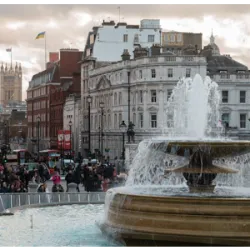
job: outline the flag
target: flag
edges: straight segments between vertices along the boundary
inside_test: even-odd
[[[6,52],[12,52],[12,48],[8,48],[7,47]]]
[[[43,32],[39,33],[36,37],[36,39],[44,38],[45,36],[45,32]]]

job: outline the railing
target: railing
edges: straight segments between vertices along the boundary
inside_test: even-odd
[[[29,205],[46,204],[70,204],[74,203],[89,204],[93,204],[104,203],[105,199],[105,192],[86,192],[82,193],[12,193],[0,194],[0,213],[7,209],[23,206]]]

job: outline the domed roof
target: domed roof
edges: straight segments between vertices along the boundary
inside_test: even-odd
[[[209,45],[211,46],[212,50],[212,54],[213,56],[217,56],[220,55],[220,50],[218,46],[215,42],[215,37],[213,36],[213,32],[210,37],[210,41]]]

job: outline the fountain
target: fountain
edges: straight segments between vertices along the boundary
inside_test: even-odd
[[[220,97],[218,90],[218,85],[207,77],[204,82],[198,74],[194,79],[184,79],[179,82],[173,92],[167,106],[165,125],[169,132],[168,137],[157,138],[143,141],[139,144],[137,153],[131,165],[126,187],[112,189],[107,192],[105,204],[105,219],[101,227],[103,232],[127,245],[133,246],[144,245],[162,246],[177,245],[232,245],[237,246],[250,245],[250,208],[249,188],[244,187],[238,188],[245,172],[249,161],[250,141],[235,141],[220,137],[221,130],[218,126],[219,116],[218,108]],[[235,174],[236,181],[232,181]]]

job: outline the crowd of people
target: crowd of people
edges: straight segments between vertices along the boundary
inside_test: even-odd
[[[0,165],[0,193],[28,192],[28,187],[30,181],[38,184],[38,192],[46,192],[47,187],[46,183],[50,178],[53,183],[52,192],[60,192],[69,191],[68,185],[71,183],[75,183],[77,192],[80,192],[80,184],[86,192],[107,191],[108,188],[122,185],[126,179],[125,171],[120,171],[115,165],[108,162],[102,163],[104,164],[89,161],[87,164],[79,162],[75,164],[71,164],[67,166],[65,179],[66,183],[66,189],[62,186],[60,173],[60,169],[55,166],[54,172],[51,176],[49,170],[44,163],[38,163],[36,168],[29,170],[27,165],[10,165],[6,166]]]
[[[50,179],[49,173],[45,166],[41,164],[38,164],[38,167],[31,170],[29,170],[27,165],[11,165],[7,164],[9,165],[0,165],[0,193],[8,193],[23,192],[27,192],[28,190],[28,185],[30,181],[33,181],[38,183],[43,182],[44,182],[49,179]]]
[[[106,192],[108,188],[116,186],[121,185],[125,182],[126,177],[126,173],[120,174],[120,171],[117,172],[117,169],[114,164],[107,162],[103,164],[95,163],[94,164],[90,162],[87,164],[78,164],[74,170],[74,166],[70,166],[65,177],[66,184],[68,188],[68,184],[73,183],[77,183],[77,191],[79,192],[79,186],[81,183],[87,193],[88,192],[102,191]]]

